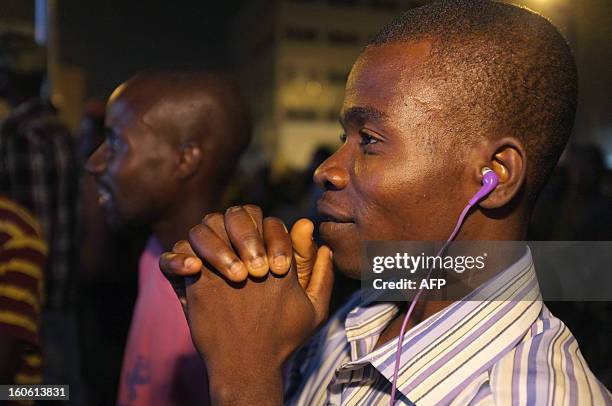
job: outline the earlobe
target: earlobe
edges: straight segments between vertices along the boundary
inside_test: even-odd
[[[489,166],[497,175],[499,179],[498,185],[488,196],[480,202],[480,206],[487,209],[495,209],[505,206],[519,194],[525,182],[526,174],[526,155],[525,150],[521,142],[512,136],[498,140],[493,146],[493,152],[489,160]]]
[[[198,170],[201,163],[201,157],[202,155],[200,146],[194,142],[187,142],[179,145],[179,161],[177,171],[177,175],[178,179],[186,179],[194,175]]]

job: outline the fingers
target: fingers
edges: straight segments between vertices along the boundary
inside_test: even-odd
[[[198,275],[202,267],[202,262],[196,256],[187,241],[183,240],[175,244],[172,252],[161,254],[159,262],[160,268],[172,286],[180,302],[184,312],[187,314],[186,287],[185,280],[192,276]]]
[[[289,270],[291,265],[292,249],[292,245],[290,237],[284,223],[280,219],[272,217],[268,217],[263,220],[263,234],[267,252],[268,260],[272,272],[277,275],[285,275]]]
[[[260,234],[263,238],[263,214],[261,208],[255,205],[249,204],[242,206],[244,210],[248,213],[255,223]]]
[[[217,213],[212,213],[207,215],[203,218],[202,223],[206,225],[219,237],[229,246],[231,246],[231,243],[225,229],[225,224],[224,215],[216,212]]]
[[[297,221],[293,226],[291,230],[291,238],[295,255],[297,273],[299,282],[303,289],[308,286],[314,264],[315,263],[317,248],[312,236],[314,229],[314,224],[309,220],[304,218]]]
[[[192,256],[197,258],[197,257],[191,246],[187,240],[181,240],[174,244],[172,251],[174,253],[180,253]]]
[[[287,273],[291,266],[293,255],[293,244],[286,228],[281,220],[276,218],[264,218],[260,208],[252,205],[230,207],[224,215],[220,213],[212,213],[205,216],[201,224],[190,230],[189,241],[181,241],[174,246],[173,253],[163,254],[163,266],[171,275],[188,276],[196,274],[200,270],[194,270],[185,266],[184,262],[190,257],[199,257],[203,260],[191,265],[202,267],[202,262],[209,264],[221,274],[233,282],[241,282],[249,275],[256,277],[264,277],[269,270],[279,276]],[[302,272],[307,278],[303,280],[302,286],[306,286],[314,260],[315,246],[311,238],[313,227],[311,221],[303,220],[297,239],[306,243],[297,242],[302,252],[310,252],[307,256],[310,262],[299,257],[300,263],[310,264],[307,272]]]
[[[317,326],[327,319],[334,278],[332,260],[332,251],[326,246],[322,246],[317,250],[316,260],[312,272],[309,283],[305,290],[315,310]]]
[[[189,233],[189,242],[195,253],[201,258],[208,263],[222,275],[231,281],[236,282],[240,282],[246,279],[248,275],[248,271],[244,264],[231,247],[205,224],[201,224],[192,228]]]
[[[261,232],[257,229],[258,224],[257,213],[254,213],[255,218],[244,208],[240,206],[230,207],[226,212],[225,217],[225,228],[231,242],[246,266],[249,274],[255,277],[262,277],[267,274],[269,267],[268,260]]]
[[[159,262],[160,268],[168,277],[185,276],[192,276],[197,274],[200,270],[202,266],[202,262],[192,253],[188,253],[176,251],[171,252],[166,252],[161,255]]]

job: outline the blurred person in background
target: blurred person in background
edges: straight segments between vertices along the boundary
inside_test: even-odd
[[[222,75],[193,71],[151,71],[137,75],[118,87],[108,101],[105,121],[107,129],[106,140],[87,161],[87,170],[96,177],[100,204],[113,224],[150,225],[152,234],[140,259],[138,294],[124,356],[118,400],[118,405],[200,405],[208,403],[205,367],[194,348],[185,317],[171,285],[160,272],[158,262],[161,253],[172,248],[175,241],[185,237],[193,224],[200,222],[202,213],[209,212],[218,206],[240,156],[250,140],[250,128],[246,106],[236,88]]]
[[[114,228],[107,224],[103,210],[99,205],[95,178],[85,171],[85,163],[89,157],[105,140],[105,104],[100,99],[87,100],[77,134],[77,145],[80,174],[79,190],[78,267],[76,300],[78,333],[80,349],[81,371],[89,403],[106,405],[115,403],[121,367],[121,362],[135,300],[137,279],[134,270],[138,265],[138,259],[148,236],[148,230],[135,227]]]
[[[531,240],[570,241],[608,241],[612,239],[612,198],[605,193],[604,185],[606,170],[603,153],[598,146],[591,144],[570,144],[553,173],[549,182],[543,190],[537,202],[531,219],[529,232]],[[612,334],[612,324],[609,316],[612,310],[612,302],[598,301],[547,301],[546,303],[553,313],[567,324],[581,345],[581,350],[591,369],[607,387],[612,387],[612,367],[609,361],[612,357],[612,351],[608,343]],[[539,274],[540,281],[545,287],[555,275]]]
[[[75,251],[74,246],[77,211],[77,170],[73,140],[67,128],[61,123],[56,110],[49,102],[40,97],[40,90],[45,73],[45,50],[38,46],[30,37],[11,32],[3,32],[0,36],[0,96],[8,102],[12,110],[0,128],[0,155],[5,158],[0,163],[1,189],[10,191],[10,196],[15,202],[29,210],[40,223],[42,235],[48,246],[48,256],[44,270],[45,284],[45,301],[42,318],[42,338],[45,363],[44,368],[44,382],[50,384],[72,384],[71,397],[75,402],[78,398],[76,346],[76,333],[71,310],[73,303],[71,286],[75,262]]]

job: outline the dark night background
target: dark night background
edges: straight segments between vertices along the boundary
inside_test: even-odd
[[[238,0],[211,2],[147,2],[143,8],[142,3],[112,0],[92,3],[75,0],[63,0],[60,8],[59,19],[62,60],[83,67],[94,80],[90,81],[87,90],[89,96],[104,98],[123,80],[142,68],[188,65],[217,69],[229,68],[229,42],[232,16],[239,8],[242,2]]]

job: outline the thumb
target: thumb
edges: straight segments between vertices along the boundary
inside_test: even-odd
[[[309,283],[305,290],[307,295],[314,307],[316,315],[316,322],[318,326],[328,318],[329,308],[334,278],[332,260],[332,251],[326,246],[321,246],[318,250]]]
[[[178,253],[169,253],[167,252],[162,254],[159,260],[159,265],[161,270],[173,288],[179,300],[185,314],[187,316],[186,282],[185,277],[196,275],[199,273],[202,267],[202,263],[199,259],[188,254]]]
[[[294,255],[296,263],[296,267],[297,275],[300,286],[304,289],[308,286],[316,259],[317,252],[317,248],[312,236],[313,235],[314,227],[313,223],[309,219],[303,218],[297,221],[293,226],[291,230],[290,235],[294,251]]]

